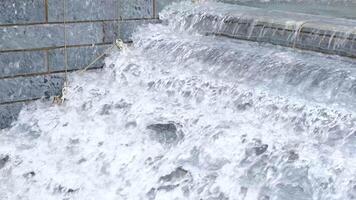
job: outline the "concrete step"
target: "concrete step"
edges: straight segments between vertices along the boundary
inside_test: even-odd
[[[210,34],[239,39],[261,42],[266,42],[278,45],[331,54],[356,58],[356,20],[321,16],[272,10],[236,5],[209,2],[200,4],[183,4],[176,8],[170,7],[174,12],[169,11],[163,14],[164,19],[169,17],[173,19],[180,15],[179,19],[184,19],[184,22],[177,22],[177,27],[183,27],[184,29],[195,30],[203,34]]]

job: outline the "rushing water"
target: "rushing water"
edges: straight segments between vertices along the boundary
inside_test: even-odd
[[[280,10],[292,12],[306,13],[308,14],[328,16],[335,17],[347,18],[352,19],[356,19],[356,0],[218,0],[228,3],[243,5],[267,9],[272,10]]]
[[[339,57],[301,51],[269,45],[201,35],[191,30],[185,32],[179,17],[168,20],[165,16],[172,16],[174,7],[161,14],[165,23],[141,27],[133,37],[134,45],[121,52],[115,52],[106,60],[107,66],[101,71],[71,75],[68,99],[64,105],[58,106],[46,101],[38,101],[24,108],[18,119],[9,130],[0,133],[0,199],[89,199],[121,199],[125,200],[146,199],[261,200],[341,200],[356,199],[356,102],[356,68],[355,61]]]
[[[176,26],[182,30],[188,30],[197,31],[202,34],[211,34],[233,38],[253,41],[266,42],[279,45],[323,52],[354,57],[356,57],[356,36],[355,34],[356,20],[311,15],[262,9],[245,6],[230,5],[219,3],[206,2],[201,4],[183,3],[171,11],[166,13],[164,17],[173,21],[177,21]]]

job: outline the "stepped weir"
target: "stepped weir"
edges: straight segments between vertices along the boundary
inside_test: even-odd
[[[60,106],[44,99],[33,102],[22,109],[18,119],[10,128],[0,131],[0,199],[82,200],[199,200],[355,200],[356,196],[356,72],[355,48],[354,22],[350,20],[273,11],[209,2],[197,4],[182,2],[170,6],[160,13],[162,23],[148,24],[139,27],[132,36],[133,44],[122,49],[112,51],[106,59],[104,69],[69,74],[66,100]]]
[[[321,16],[274,10],[269,10],[238,5],[229,5],[229,7],[221,3],[209,3],[193,5],[189,3],[183,5],[170,16],[164,17],[169,20],[178,16],[183,19],[178,26],[182,26],[183,29],[187,29],[196,30],[203,34],[213,34],[227,37],[252,41],[272,43],[272,44],[308,50],[318,51],[319,52],[356,58],[356,21],[354,20]]]

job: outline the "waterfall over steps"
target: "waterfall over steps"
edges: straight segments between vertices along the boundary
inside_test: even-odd
[[[84,199],[162,200],[183,199],[225,200],[229,199],[254,200],[350,200],[356,198],[356,102],[356,67],[354,59],[275,45],[223,37],[205,32],[204,27],[225,31],[209,21],[219,14],[219,18],[227,20],[223,11],[236,8],[224,4],[208,3],[197,7],[187,2],[170,6],[160,14],[164,23],[141,26],[133,36],[134,45],[121,52],[113,52],[106,60],[104,70],[78,74],[73,73],[69,78],[68,99],[61,107],[45,100],[38,101],[27,106],[21,112],[19,118],[9,129],[0,131],[0,199],[37,199],[41,200]],[[209,9],[209,16],[199,17],[204,6]],[[249,30],[246,37],[255,38],[255,30]]]
[[[304,14],[291,12],[263,9],[237,5],[229,5],[221,3],[217,3],[207,2],[199,4],[192,4],[188,2],[177,7],[172,8],[172,10],[161,14],[161,18],[165,21],[176,21],[177,28],[188,30],[197,31],[202,34],[213,34],[233,38],[261,42],[266,42],[278,45],[344,56],[356,58],[356,20]]]

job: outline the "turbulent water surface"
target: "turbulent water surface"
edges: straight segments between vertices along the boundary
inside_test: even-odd
[[[38,101],[24,108],[14,126],[0,134],[0,199],[48,200],[55,199],[114,199],[133,200],[137,199],[250,200],[339,200],[356,199],[356,62],[348,59],[268,45],[209,36],[203,36],[181,23],[184,16],[171,17],[181,5],[176,5],[162,13],[163,24],[148,25],[140,28],[133,37],[134,45],[121,52],[114,52],[106,61],[104,70],[71,75],[68,99],[63,105],[58,106],[46,101]]]
[[[280,10],[292,12],[297,12],[310,14],[345,18],[352,19],[356,19],[356,0],[218,0],[220,1],[228,3],[244,5],[261,8],[272,10]]]

